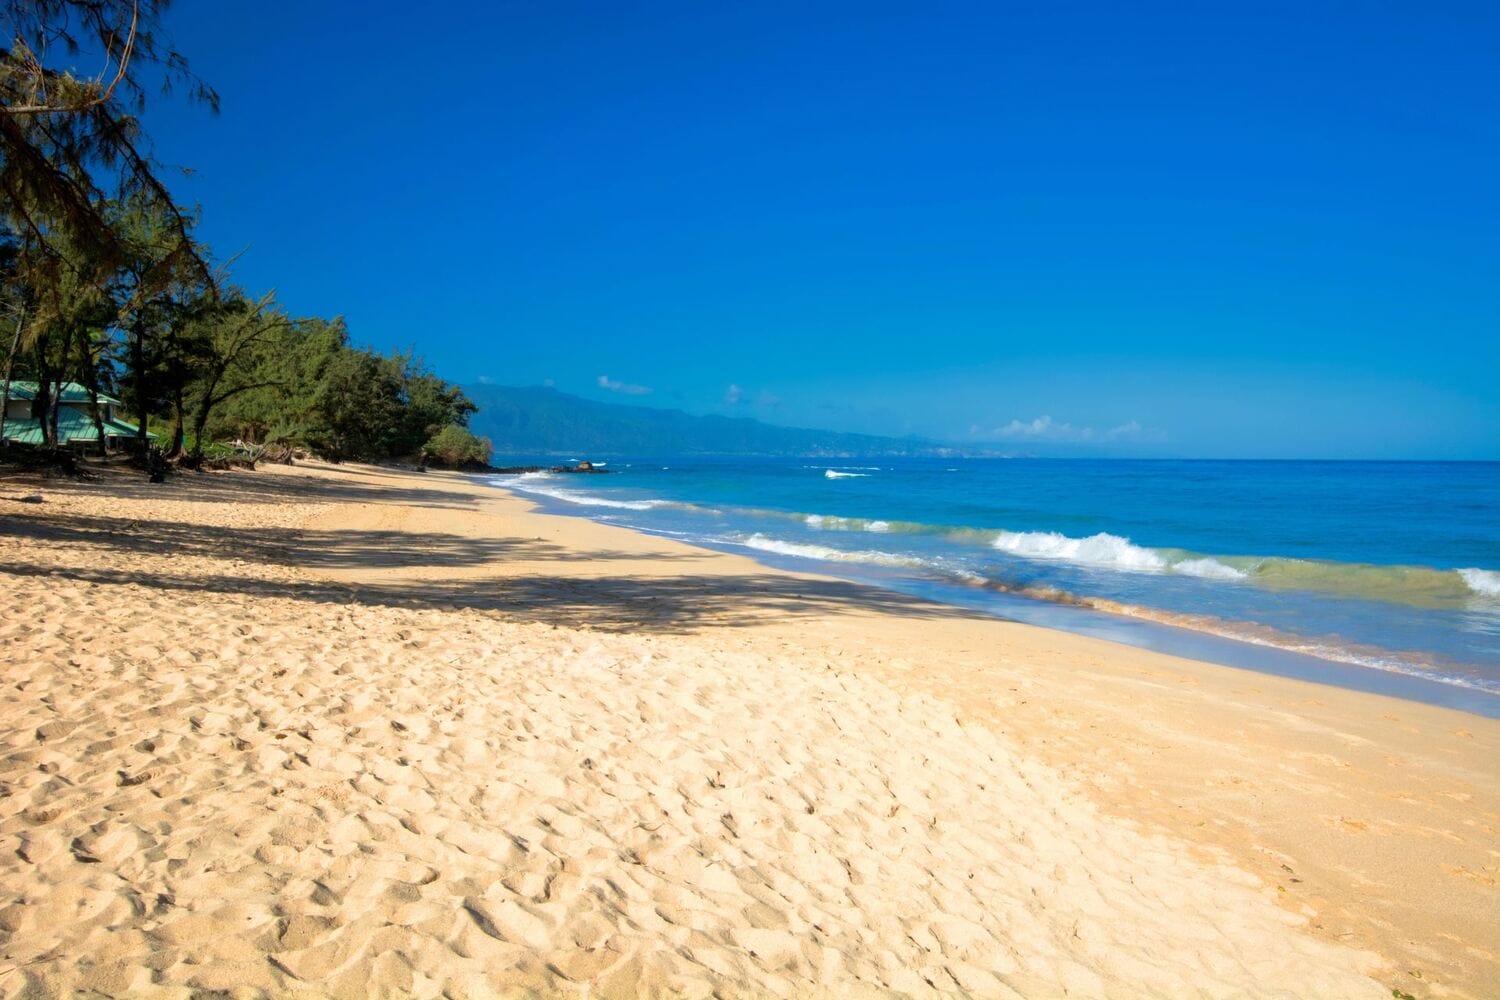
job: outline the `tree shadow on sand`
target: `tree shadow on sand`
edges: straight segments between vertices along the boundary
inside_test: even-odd
[[[473,492],[421,486],[423,477],[399,470],[346,466],[340,466],[337,477],[268,474],[250,471],[184,473],[171,477],[167,484],[150,484],[137,475],[111,477],[110,492],[133,499],[165,499],[210,503],[368,503],[450,509],[474,509],[484,497]],[[395,485],[391,480],[398,475],[407,485]]]
[[[339,604],[357,603],[406,608],[478,609],[520,620],[621,631],[683,632],[705,627],[738,627],[765,622],[768,616],[801,616],[864,610],[927,618],[982,617],[977,613],[935,604],[890,591],[846,581],[813,579],[767,572],[728,574],[677,572],[660,576],[633,576],[606,572],[578,576],[579,566],[643,559],[640,555],[622,551],[572,549],[538,539],[463,536],[442,533],[374,530],[210,529],[163,520],[44,515],[0,518],[0,534],[54,550],[47,567],[19,562],[0,564],[0,572],[17,577],[43,577],[119,585],[131,584],[168,592],[203,592]],[[203,574],[139,566],[143,559],[185,556],[324,570],[493,568],[494,573],[462,578],[294,582],[251,575]],[[651,553],[647,562],[685,564],[716,559],[712,553]],[[569,563],[568,572],[556,575],[510,570],[515,563]]]
[[[768,573],[718,575],[689,574],[660,577],[562,577],[531,574],[474,579],[391,583],[290,582],[224,575],[183,576],[146,571],[99,568],[46,568],[20,564],[0,564],[0,573],[71,580],[103,585],[133,585],[170,592],[231,594],[341,605],[357,604],[411,609],[472,610],[495,612],[508,619],[601,630],[653,633],[686,633],[708,628],[733,628],[764,624],[769,620],[863,611],[932,619],[988,619],[986,615],[848,581],[812,579]]]
[[[732,574],[693,572],[693,564],[719,560],[718,555],[694,550],[647,555],[614,550],[580,550],[537,539],[361,529],[208,528],[169,520],[60,514],[39,510],[0,518],[0,535],[51,550],[43,567],[22,559],[0,565],[0,573],[114,585],[135,585],[168,592],[200,592],[339,604],[355,603],[404,608],[477,609],[512,619],[617,631],[688,632],[707,627],[745,627],[778,617],[873,611],[923,618],[984,618],[988,616],[849,581],[814,579],[763,571]],[[226,502],[366,501],[468,508],[480,502],[477,495],[392,486],[387,476],[348,470],[337,480],[235,474],[232,490],[216,475],[172,490],[172,499]],[[195,557],[324,571],[412,569],[412,573],[350,581],[295,582],[258,573],[234,574],[232,565],[220,565],[207,575],[157,562],[170,557]],[[672,563],[672,571],[660,576],[627,576],[627,562]],[[161,489],[143,483],[112,487],[156,497]],[[422,580],[421,568],[465,571]],[[559,563],[555,575],[518,564]]]
[[[511,561],[603,562],[642,558],[635,554],[613,550],[578,550],[537,539],[509,537],[473,537],[443,533],[387,530],[360,530],[211,528],[165,520],[150,520],[105,516],[46,515],[17,518],[0,516],[0,534],[40,544],[82,546],[105,553],[231,558],[243,561],[318,569],[335,569],[420,567],[459,568]],[[651,560],[690,561],[708,556],[688,553],[651,555]]]

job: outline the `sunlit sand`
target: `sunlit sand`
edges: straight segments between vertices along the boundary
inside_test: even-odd
[[[529,513],[529,504],[451,476],[308,466],[183,480],[167,493],[136,480],[40,487],[44,504],[0,503],[4,662],[0,994],[188,995],[199,989],[275,995],[842,995],[1391,997],[1392,986],[1480,996],[1497,972],[1495,857],[1500,724],[1450,711],[1234,671],[994,620],[846,583],[790,574],[611,527]]]

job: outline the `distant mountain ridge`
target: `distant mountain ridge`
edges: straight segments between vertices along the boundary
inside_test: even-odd
[[[624,405],[590,400],[545,387],[519,387],[475,383],[462,389],[481,408],[469,421],[475,434],[489,438],[497,454],[547,453],[581,455],[755,454],[818,457],[875,456],[925,456],[958,454],[955,449],[924,440],[775,426],[750,418],[692,415],[680,410]]]

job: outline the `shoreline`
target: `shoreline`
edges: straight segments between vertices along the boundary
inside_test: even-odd
[[[1070,890],[1074,875],[1056,873],[1032,887],[1055,907],[1034,912],[1035,927],[1048,929],[1062,912],[1093,913],[1094,903],[1112,923],[1138,931],[1139,942],[1077,939],[1028,944],[1025,925],[1013,926],[1008,962],[1014,968],[999,984],[1028,996],[1071,983],[1133,981],[1112,962],[1145,961],[1169,984],[1240,982],[1238,994],[1269,992],[1316,953],[1315,967],[1356,979],[1324,981],[1326,995],[1356,995],[1357,970],[1373,971],[1387,997],[1393,987],[1417,996],[1479,995],[1500,969],[1493,842],[1500,828],[1500,727],[1494,720],[1426,705],[1173,657],[929,603],[824,576],[773,571],[743,556],[726,555],[618,527],[528,510],[532,500],[457,475],[318,465],[170,485],[113,484],[45,488],[57,499],[30,510],[3,505],[6,578],[14,599],[44,608],[42,626],[24,626],[7,612],[6,641],[33,654],[13,670],[27,670],[29,692],[14,710],[24,717],[6,727],[6,780],[35,790],[48,774],[69,776],[81,789],[107,780],[112,795],[129,797],[165,777],[123,733],[106,745],[74,728],[41,741],[42,718],[58,709],[30,700],[62,683],[73,698],[130,699],[117,683],[92,688],[66,676],[70,630],[110,627],[140,637],[153,624],[116,618],[114,626],[95,625],[87,610],[145,602],[165,618],[196,621],[220,651],[209,663],[270,687],[292,703],[340,690],[342,673],[297,650],[326,647],[331,629],[366,659],[341,657],[350,670],[374,670],[408,698],[397,733],[425,732],[430,742],[404,740],[409,757],[423,746],[457,748],[489,737],[504,701],[480,696],[523,662],[547,679],[505,697],[588,700],[589,688],[556,671],[567,662],[599,664],[588,681],[602,690],[615,675],[654,695],[613,752],[623,759],[664,741],[663,753],[716,704],[762,706],[757,675],[841,706],[828,720],[794,696],[778,715],[715,723],[767,739],[773,724],[798,724],[776,738],[803,777],[773,781],[767,788],[801,787],[809,808],[795,821],[809,851],[843,835],[816,822],[816,807],[848,811],[851,830],[878,818],[843,783],[893,765],[875,760],[850,764],[863,740],[877,745],[878,729],[853,742],[838,732],[866,717],[893,732],[918,718],[929,729],[901,730],[910,750],[929,744],[949,777],[934,784],[918,761],[898,773],[947,842],[973,844],[984,869],[1026,882],[1032,861],[1088,842],[1115,846],[1092,848],[1068,868],[1094,887]],[[341,820],[332,803],[377,793],[369,782],[405,777],[369,755],[393,730],[361,721],[326,727],[313,714],[293,776],[315,771],[332,798],[309,800],[318,828],[330,836],[330,863],[376,855],[389,848]],[[25,876],[21,912],[6,917],[12,944],[43,933],[26,908],[88,884],[102,866],[129,880],[151,851],[83,825],[79,843],[94,844],[94,864],[59,855],[24,857],[48,823],[69,823],[72,812],[36,822],[36,812],[6,811],[0,834],[21,851],[3,869],[12,885]],[[964,806],[946,802],[944,784],[987,770],[989,759],[1030,775],[1031,784],[1008,787],[1009,847],[965,825]],[[1178,965],[1184,945],[1154,935],[1233,915],[1239,960],[1264,963],[1253,979]],[[194,686],[173,688],[203,717],[180,740],[217,728],[251,746],[244,753],[272,753],[261,731],[209,720],[215,713],[233,721],[238,705],[255,696],[255,688],[219,687],[211,671]],[[844,945],[848,958],[841,974],[808,956],[785,958],[798,967],[811,962],[829,992],[862,983],[871,988],[897,988],[855,935]],[[275,803],[250,792],[289,778],[247,766],[238,792],[216,794],[233,822],[250,830]],[[247,946],[258,975],[329,986],[307,955],[264,969],[283,941]],[[508,757],[509,780],[553,788],[563,804],[586,805],[574,771],[535,771]],[[592,958],[640,962],[631,974],[669,989],[674,960],[631,938],[630,951]],[[695,882],[675,869],[677,854],[644,863],[659,913]],[[741,989],[786,992],[775,984],[799,982],[727,954],[720,972]],[[294,844],[246,866],[245,879],[281,865],[296,877],[310,878],[308,856],[324,840]],[[1159,914],[1109,880],[1127,873],[1133,850],[1142,856],[1137,874],[1178,903]],[[929,952],[958,987],[984,963],[938,935]],[[455,925],[494,929],[523,919],[500,903],[476,898]],[[438,713],[467,684],[477,684],[472,709],[491,720],[477,729],[459,718],[435,723],[423,705]],[[718,773],[750,776],[777,758],[723,748]],[[513,905],[542,922],[531,932],[553,944],[571,916],[554,926],[545,903],[518,897]],[[524,982],[558,992],[592,981],[521,964]],[[164,670],[188,669],[173,651],[192,652],[196,637],[155,632]],[[522,839],[583,837],[552,804],[539,830]],[[936,849],[926,828],[892,828],[885,848],[923,844]],[[243,656],[293,665],[289,679],[266,680]],[[444,833],[419,828],[402,856],[434,850]],[[1067,817],[1068,828],[1044,844],[1030,843],[1049,822],[1047,808]],[[160,931],[150,919],[120,917],[131,928],[120,947]],[[622,837],[596,807],[578,812],[586,828]],[[893,904],[857,891],[844,898],[870,916]],[[1181,887],[1211,882],[1217,901],[1201,909]],[[84,764],[67,751],[119,756],[124,779],[106,771],[115,761]],[[87,922],[72,929],[74,948],[102,948]],[[881,848],[844,844],[856,862],[881,864]],[[703,675],[708,702],[692,700],[675,687]],[[1032,798],[1054,782],[1064,796],[1038,812]],[[442,816],[451,785],[433,784],[425,795]],[[750,850],[747,834],[714,841],[719,851]],[[334,902],[311,903],[303,917],[331,921]],[[612,716],[584,713],[575,724],[606,731]],[[454,664],[495,664],[465,682]],[[340,696],[379,700],[392,696],[385,686]],[[74,671],[106,671],[92,650]],[[24,759],[37,777],[21,780],[10,765]],[[180,886],[178,906],[208,903]],[[705,927],[727,918],[722,907],[697,919]],[[291,709],[278,702],[260,706],[270,719]],[[366,827],[383,808],[370,804],[360,814]],[[746,799],[730,810],[736,817],[755,815]],[[926,904],[952,914],[955,896]],[[624,966],[601,967],[600,976],[624,976]],[[352,937],[351,922],[337,924],[339,941]],[[459,755],[472,769],[492,757]],[[671,754],[702,754],[702,747],[680,745]],[[547,718],[528,714],[515,721],[536,726]],[[478,836],[486,816],[464,820]],[[757,929],[724,930],[750,941]],[[526,868],[519,856],[492,864]],[[237,900],[246,888],[217,886]],[[451,882],[440,864],[434,887]],[[329,976],[353,974],[335,962]]]
[[[1381,688],[1391,681],[1399,688],[1407,681],[1445,693],[1445,684],[1307,656],[1297,657],[1359,677],[1374,674],[1373,687],[1345,686],[1292,672],[1268,671],[1246,666],[1179,655],[1053,627],[1016,621],[981,612],[982,618],[1033,633],[1033,638],[1051,637],[1057,649],[1085,657],[1092,672],[1104,665],[1099,658],[1114,650],[1129,661],[1138,655],[1149,663],[1151,672],[1171,671],[1183,675],[1171,678],[1176,685],[1189,685],[1197,693],[1217,688],[1247,702],[1234,706],[1241,716],[1263,709],[1284,716],[1321,710],[1322,718],[1296,719],[1297,726],[1309,726],[1319,736],[1350,746],[1378,747],[1381,728],[1386,724],[1403,727],[1405,736],[1444,731],[1463,740],[1474,739],[1473,725],[1489,730],[1486,744],[1497,753],[1492,762],[1484,759],[1484,753],[1473,759],[1479,774],[1500,782],[1500,720],[1465,707],[1403,696]],[[1284,883],[1288,875],[1299,885],[1306,883],[1285,862],[1298,857],[1296,825],[1277,830],[1261,842],[1245,840],[1249,825],[1243,816],[1232,818],[1220,811],[1210,819],[1197,820],[1192,828],[1202,844],[1210,842],[1250,868],[1269,884]],[[544,499],[483,480],[476,485],[499,491],[543,517],[582,522],[662,542],[669,546],[713,553],[788,575],[869,583],[856,577],[842,577],[780,566],[762,559],[765,554],[752,551],[742,554],[625,526],[596,521],[586,516],[551,509]],[[937,679],[929,674],[913,685],[910,667],[898,666],[881,672],[882,678],[923,694],[934,694],[961,705],[966,712],[982,711],[990,723],[1025,703],[1015,699],[1009,701],[981,691],[975,677],[948,677],[948,683],[931,683]],[[1122,795],[1130,778],[1095,775],[1090,785],[1096,804],[1135,823],[1146,815],[1140,790]],[[1075,768],[1070,741],[1051,735],[1055,745],[1048,747],[1048,735],[1025,741],[1027,746],[1065,774]],[[1500,976],[1500,917],[1486,921],[1484,909],[1471,911],[1480,918],[1476,928],[1485,944],[1483,964]],[[1490,851],[1488,867],[1477,871],[1454,865],[1446,865],[1446,874],[1472,879],[1487,887],[1493,905],[1500,908],[1500,891],[1496,891],[1500,866]],[[1319,854],[1326,854],[1330,860],[1320,859],[1320,876],[1333,885],[1353,873],[1332,860],[1343,850],[1336,839],[1321,843]],[[1193,710],[1204,714],[1193,721],[1191,739],[1200,746],[1205,733],[1217,731],[1222,722],[1214,708],[1200,702]],[[1153,801],[1153,820],[1159,829],[1180,835],[1185,831],[1175,813],[1191,807],[1181,800],[1165,812]],[[1486,831],[1500,838],[1500,794],[1492,794],[1482,816],[1490,823]],[[1334,939],[1361,932],[1353,930],[1364,918],[1346,911],[1342,928],[1322,927]],[[1364,819],[1323,817],[1328,825],[1362,833],[1370,828]],[[1232,753],[1222,755],[1220,780],[1234,787],[1253,779],[1232,775]],[[1197,777],[1187,764],[1188,775],[1174,775],[1171,789],[1183,800]],[[1422,976],[1407,976],[1405,989],[1424,996]],[[1402,894],[1428,888],[1418,879],[1403,880]],[[1277,810],[1276,804],[1262,804],[1260,820],[1269,821]],[[1387,868],[1403,863],[1396,852],[1384,852]],[[1482,978],[1468,981],[1475,997],[1489,980]],[[1108,715],[1113,725],[1126,723],[1119,706]],[[843,633],[839,636],[846,646],[858,645],[860,638]],[[1359,718],[1361,731],[1351,732],[1349,709]],[[929,599],[890,588],[889,592],[927,603]],[[1159,786],[1144,793],[1153,800],[1159,800],[1165,790]],[[1025,739],[1022,733],[1001,724],[1000,731]],[[1132,696],[1126,704],[1139,709],[1140,699]],[[1243,733],[1254,723],[1244,719],[1239,731]],[[1375,824],[1389,829],[1397,825],[1388,820]],[[1320,755],[1320,750],[1299,749],[1298,753]],[[1232,645],[1250,645],[1238,639],[1225,638]],[[1143,687],[1160,689],[1155,681],[1145,681]],[[1090,747],[1095,764],[1100,758],[1097,748]],[[931,602],[944,609],[956,607],[940,601]],[[1074,652],[1072,639],[1087,649]],[[1142,729],[1151,729],[1161,720],[1151,720]],[[1132,767],[1119,769],[1122,773],[1139,774]],[[1348,767],[1350,762],[1338,760],[1335,767]],[[1236,795],[1241,806],[1250,795]],[[1278,892],[1286,893],[1286,884],[1278,884]],[[1321,898],[1324,904],[1331,902],[1332,894]],[[1359,874],[1358,881],[1367,881],[1366,874]],[[1274,732],[1263,734],[1275,740]],[[1157,755],[1147,751],[1147,760]],[[878,582],[872,586],[889,589]],[[1388,754],[1385,762],[1395,763]],[[1456,792],[1460,798],[1470,793]]]
[[[645,526],[623,524],[576,510],[584,504],[546,493],[536,493],[491,480],[488,473],[472,474],[479,485],[498,489],[533,504],[539,513],[601,523],[719,553],[741,555],[772,570],[825,576],[873,586],[944,605],[979,611],[996,618],[1233,668],[1457,710],[1485,718],[1500,719],[1500,693],[1457,676],[1434,676],[1409,669],[1397,661],[1378,665],[1380,657],[1412,655],[1371,648],[1344,656],[1306,651],[1320,643],[1258,625],[1062,593],[1057,597],[988,582],[971,584],[923,576],[883,576],[858,563],[829,562],[741,544],[677,536]]]

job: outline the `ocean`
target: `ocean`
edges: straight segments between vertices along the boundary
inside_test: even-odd
[[[1061,460],[1057,459],[852,459],[663,457],[615,459],[599,477],[535,473],[492,480],[540,502],[550,512],[588,517],[756,558],[769,565],[841,576],[1005,617],[1240,667],[1405,697],[1500,717],[1500,463]]]

